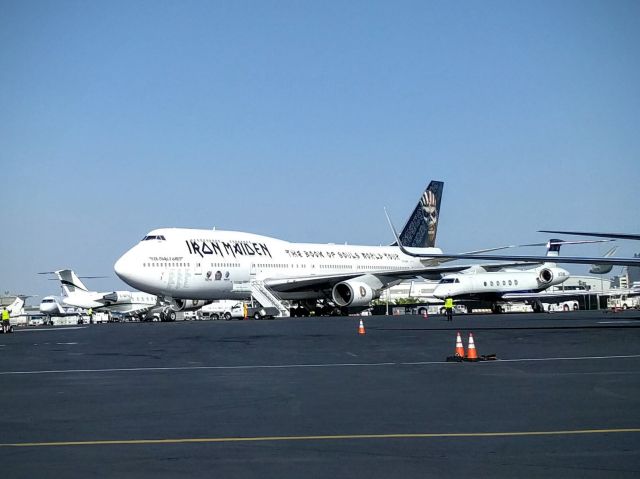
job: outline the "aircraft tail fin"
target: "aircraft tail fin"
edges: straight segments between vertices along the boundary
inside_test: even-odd
[[[73,270],[65,269],[67,270],[59,270],[55,272],[55,273],[60,281],[62,288],[64,292],[67,296],[78,293],[87,292],[88,290],[86,287],[77,276]]]
[[[421,196],[419,201],[401,232],[399,236],[402,245],[408,247],[433,247],[435,246],[440,209],[444,182],[440,181],[431,181]]]
[[[548,243],[547,244],[547,252],[546,256],[551,257],[558,257],[559,255],[561,245],[564,243],[563,240],[559,239],[550,239]]]
[[[613,265],[593,264],[589,271],[592,274],[598,274],[600,275],[610,273],[613,268]],[[617,250],[617,245],[606,252],[603,256],[604,258],[608,258],[614,255]]]
[[[559,256],[560,249],[561,245],[589,244],[596,243],[610,242],[615,240],[588,240],[568,241],[560,239],[551,239],[546,243],[547,249],[547,256],[552,256],[556,257]],[[604,257],[610,256],[614,253],[616,248],[612,248]],[[538,246],[542,244],[537,244],[533,244],[525,245],[520,246]]]
[[[25,299],[29,296],[18,295],[13,302],[8,306],[6,308],[9,312],[11,316],[18,316],[22,315],[25,302]]]

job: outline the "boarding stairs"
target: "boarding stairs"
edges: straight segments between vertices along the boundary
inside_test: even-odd
[[[267,286],[263,281],[255,279],[251,279],[250,284],[252,297],[259,302],[261,306],[265,308],[270,307],[276,308],[280,313],[280,317],[285,317],[290,315],[289,309]]]

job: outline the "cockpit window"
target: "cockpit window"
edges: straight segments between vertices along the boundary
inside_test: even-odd
[[[444,278],[438,283],[441,284],[449,284],[458,283],[460,282],[458,278]]]
[[[155,240],[159,240],[164,241],[165,239],[164,235],[146,235],[142,240],[142,241]]]

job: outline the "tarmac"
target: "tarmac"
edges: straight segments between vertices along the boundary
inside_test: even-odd
[[[620,478],[640,477],[640,312],[584,312],[456,316],[451,323],[439,315],[426,319],[416,316],[282,319],[269,321],[221,321],[105,324],[64,327],[18,328],[13,335],[0,335],[0,400],[5,412],[0,419],[0,462],[3,477],[141,477],[356,478],[541,477]],[[498,360],[474,363],[445,361],[454,353],[456,332],[460,330],[465,348],[471,331],[480,355],[496,354]],[[364,320],[366,335],[357,335],[359,318]]]

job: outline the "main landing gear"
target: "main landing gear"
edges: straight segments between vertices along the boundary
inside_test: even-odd
[[[161,311],[160,316],[160,321],[165,322],[171,321],[175,321],[177,316],[175,311],[174,311],[169,308],[166,308]]]

